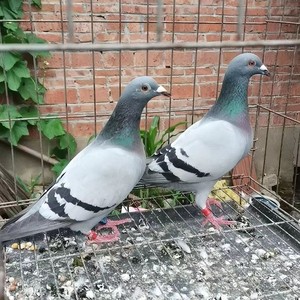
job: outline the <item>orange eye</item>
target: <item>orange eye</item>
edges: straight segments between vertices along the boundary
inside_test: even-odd
[[[148,86],[146,85],[142,85],[142,89],[143,91],[147,91],[148,90]]]
[[[256,63],[254,62],[256,61],[250,60],[248,64],[250,66],[255,66]]]

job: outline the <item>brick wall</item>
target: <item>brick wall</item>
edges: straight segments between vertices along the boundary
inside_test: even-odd
[[[147,51],[97,52],[53,52],[52,57],[45,62],[39,62],[39,75],[44,78],[44,83],[48,90],[46,94],[46,104],[40,108],[42,114],[55,113],[65,117],[68,112],[68,130],[77,137],[87,137],[95,132],[93,115],[95,110],[97,115],[97,131],[101,128],[114,107],[122,87],[136,76],[148,74],[152,76],[172,92],[172,101],[158,97],[148,104],[149,115],[160,114],[162,118],[161,126],[165,127],[183,120],[191,121],[192,113],[198,119],[215,100],[220,88],[224,72],[229,61],[244,49],[227,49]],[[156,0],[122,0],[120,4],[115,1],[101,0],[73,0],[74,26],[74,37],[76,43],[89,43],[93,42],[118,43],[152,42],[156,40],[156,21],[157,9]],[[191,42],[199,41],[201,43],[224,40],[237,40],[237,0],[199,0],[200,7],[197,0],[164,0],[162,41]],[[300,108],[300,54],[292,46],[278,48],[262,48],[246,49],[259,55],[274,75],[271,79],[265,77],[261,86],[259,77],[253,78],[249,88],[249,98],[250,104],[259,102],[281,112],[287,111],[290,116],[299,118]],[[297,33],[300,11],[300,0],[248,0],[245,12],[245,24],[243,28],[243,40],[288,39],[298,38]],[[42,10],[29,9],[26,5],[26,19],[22,25],[26,30],[31,31],[52,43],[61,43],[67,41],[66,7],[64,3],[54,0],[42,1]],[[262,112],[258,120],[260,126],[265,126],[268,120],[267,114]],[[271,115],[271,125],[281,125],[282,119]],[[256,119],[256,112],[251,109],[253,125]],[[171,120],[169,121],[169,110],[171,110]]]

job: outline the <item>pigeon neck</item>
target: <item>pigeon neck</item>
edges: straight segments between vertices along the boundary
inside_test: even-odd
[[[124,99],[121,97],[109,120],[108,121],[102,131],[97,137],[98,140],[108,140],[114,144],[131,149],[137,147],[141,142],[140,134],[139,130],[141,114],[144,107],[143,102],[135,102],[139,105],[133,106],[128,103],[133,101],[132,100]]]
[[[243,120],[247,122],[249,120],[248,113],[248,103],[247,98],[249,79],[248,77],[241,77],[233,76],[230,73],[225,75],[221,91],[217,101],[208,114],[208,116],[221,118],[228,120],[232,122],[239,122]]]

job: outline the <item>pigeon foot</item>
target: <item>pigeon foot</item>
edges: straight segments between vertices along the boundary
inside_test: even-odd
[[[214,205],[221,209],[222,207],[222,206],[221,202],[217,200],[214,198],[208,198],[206,202],[206,207],[209,209],[211,209],[211,206]]]
[[[130,219],[125,219],[121,220],[117,220],[115,221],[109,220],[108,219],[106,224],[97,226],[94,232],[92,229],[88,235],[88,239],[87,243],[90,244],[99,244],[103,243],[114,242],[119,240],[120,233],[117,227],[119,225],[133,221]],[[109,229],[113,232],[111,233],[102,235],[97,233],[97,231],[100,231],[104,229]]]
[[[236,221],[232,221],[224,219],[224,216],[219,217],[215,217],[211,211],[207,208],[205,208],[201,210],[202,214],[205,216],[205,220],[201,221],[203,226],[207,224],[207,223],[211,223],[217,230],[221,231],[222,229],[221,225],[235,225],[236,223]]]

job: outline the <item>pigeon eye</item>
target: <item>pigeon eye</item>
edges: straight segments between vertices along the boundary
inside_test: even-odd
[[[255,66],[255,61],[251,60],[250,60],[248,64],[250,66]]]
[[[142,85],[142,91],[148,91],[148,86],[146,85]]]

